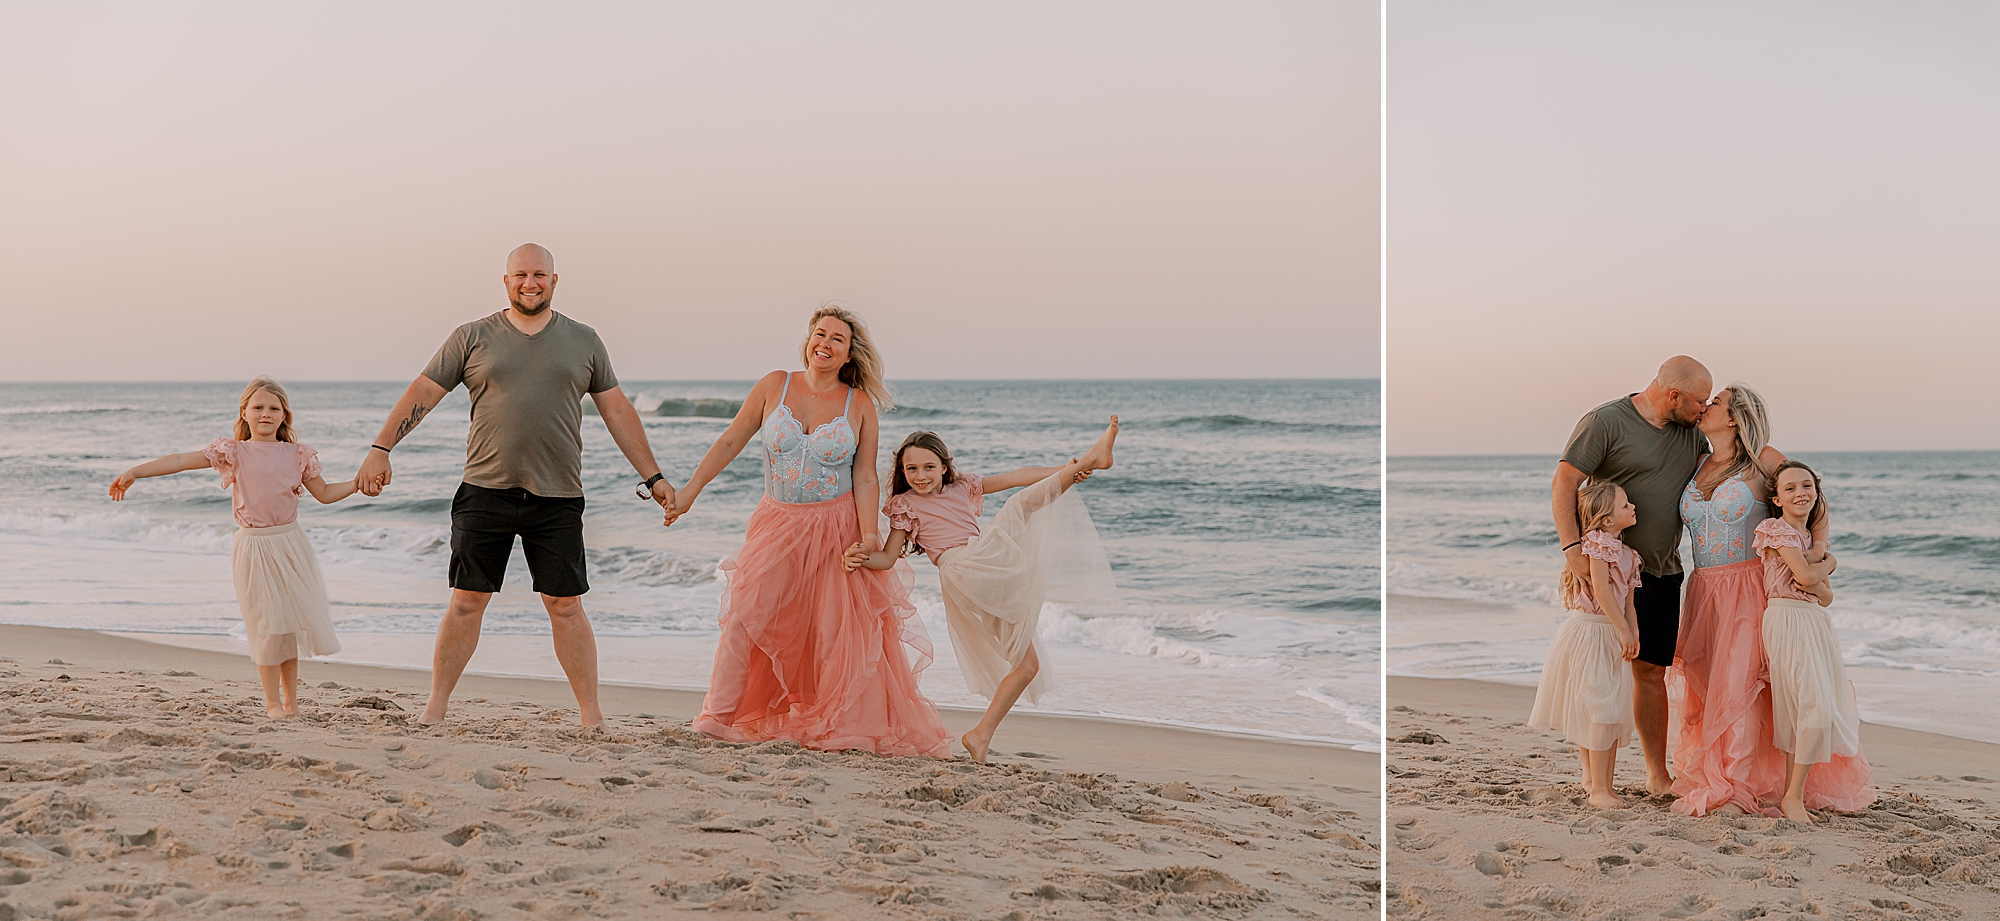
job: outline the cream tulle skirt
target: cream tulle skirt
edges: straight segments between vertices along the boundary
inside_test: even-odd
[[[234,537],[231,556],[235,590],[253,661],[260,666],[274,666],[295,658],[326,655],[340,650],[331,621],[324,582],[315,553],[297,522],[266,528],[241,528]]]
[[[1826,611],[1815,603],[1773,597],[1765,610],[1762,631],[1771,684],[1773,738],[1777,748],[1791,754],[1793,762],[1813,765],[1806,782],[1804,797],[1807,807],[1855,812],[1876,800],[1870,769],[1861,747],[1855,691],[1845,675],[1839,644]]]
[[[1081,498],[1063,488],[1059,474],[1052,474],[1009,499],[991,526],[963,546],[943,551],[937,562],[952,647],[969,690],[991,698],[1002,678],[1034,651],[1041,669],[1023,693],[1032,703],[1053,686],[1049,661],[1038,641],[1039,616],[1044,602],[1075,603],[1109,599],[1115,590],[1107,557]]]
[[[1633,681],[1629,663],[1622,658],[1616,631],[1607,617],[1572,611],[1554,638],[1543,669],[1529,720],[1531,727],[1559,732],[1565,741],[1595,752],[1625,745],[1634,730]]]

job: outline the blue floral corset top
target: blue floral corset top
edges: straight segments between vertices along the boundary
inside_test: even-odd
[[[808,433],[783,402],[789,387],[789,373],[778,405],[766,418],[759,432],[765,451],[766,465],[765,494],[777,501],[790,504],[803,504],[827,501],[847,494],[851,490],[856,437],[847,417],[852,401],[852,388],[848,391],[847,402],[841,414]]]
[[[1695,567],[1702,568],[1724,566],[1756,559],[1757,552],[1752,545],[1754,529],[1769,516],[1767,503],[1757,500],[1739,473],[1718,486],[1708,500],[1702,500],[1698,489],[1692,479],[1685,489],[1678,508],[1692,543]]]

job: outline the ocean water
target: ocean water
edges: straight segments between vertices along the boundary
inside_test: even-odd
[[[1086,608],[1048,607],[1041,622],[1059,686],[1036,709],[1369,745],[1379,737],[1379,401],[1376,381],[897,382],[898,410],[882,419],[882,464],[908,431],[937,430],[965,469],[984,473],[1065,461],[1092,443],[1113,411],[1123,421],[1116,466],[1078,487],[1104,539],[1121,592],[1117,602]],[[163,634],[220,644],[241,631],[229,577],[230,499],[211,470],[141,481],[125,503],[111,503],[104,490],[117,471],[164,453],[194,450],[229,431],[241,384],[0,384],[0,456],[10,473],[0,491],[0,622]],[[604,679],[702,688],[717,634],[718,561],[739,546],[744,523],[761,493],[761,458],[748,449],[671,529],[661,529],[658,507],[632,495],[636,478],[596,417],[583,420],[586,537],[592,587],[585,603],[599,638]],[[302,499],[301,519],[321,559],[346,660],[423,667],[445,596],[450,498],[461,476],[468,401],[458,390],[395,453],[395,482],[383,495],[324,506]],[[751,382],[626,382],[664,469],[682,483],[718,434]],[[403,383],[292,383],[300,440],[319,449],[330,479],[350,477]],[[545,619],[517,549],[506,586],[489,609],[475,670],[557,675]],[[939,704],[985,705],[964,689],[952,659],[933,567],[917,557],[919,606],[938,654],[922,685]],[[987,514],[996,514],[1006,494],[988,498]]]
[[[1822,477],[1832,514],[1831,548],[1840,560],[1831,614],[1865,720],[2000,743],[2000,713],[1985,704],[2000,695],[2000,452],[1799,453]],[[1386,628],[1387,662],[1390,674],[1488,678],[1533,683],[1562,613],[1554,587],[1561,567],[1548,505],[1555,456],[1541,457],[1398,457],[1389,459],[1387,504],[1389,561],[1386,578],[1392,613]]]

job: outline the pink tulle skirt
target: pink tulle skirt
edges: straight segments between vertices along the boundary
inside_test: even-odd
[[[819,503],[789,504],[763,498],[748,521],[744,547],[721,564],[729,583],[722,596],[720,639],[708,690],[693,728],[713,737],[740,742],[786,739],[819,750],[862,749],[886,755],[949,755],[950,737],[933,705],[919,690],[917,675],[931,662],[933,649],[910,599],[914,576],[905,561],[890,570],[845,572],[841,556],[860,533],[854,499],[847,496]]]
[[[1666,676],[1671,710],[1678,728],[1671,734],[1669,749],[1675,774],[1673,810],[1696,817],[1729,803],[1747,812],[1778,814],[1762,804],[1779,802],[1783,794],[1788,759],[1772,742],[1772,705],[1762,630],[1766,597],[1761,559],[1730,565],[1697,569],[1688,577],[1675,659]]]

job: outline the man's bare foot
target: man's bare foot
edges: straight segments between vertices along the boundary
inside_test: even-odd
[[[1107,428],[1097,441],[1082,456],[1078,462],[1088,471],[1107,469],[1113,467],[1113,446],[1119,431],[1119,420],[1116,414],[1110,416]]]
[[[968,752],[972,760],[982,763],[986,763],[990,745],[990,738],[986,739],[977,738],[973,732],[969,732],[959,739]]]
[[[1803,805],[1803,802],[1786,799],[1781,802],[1781,811],[1786,818],[1799,822],[1809,824],[1813,823],[1813,818]]]
[[[1613,809],[1622,807],[1626,803],[1621,796],[1609,790],[1591,792],[1587,798],[1588,804],[1597,809]]]
[[[1666,774],[1655,776],[1649,772],[1646,782],[1646,788],[1649,795],[1654,796],[1667,796],[1672,795],[1673,778]]]

